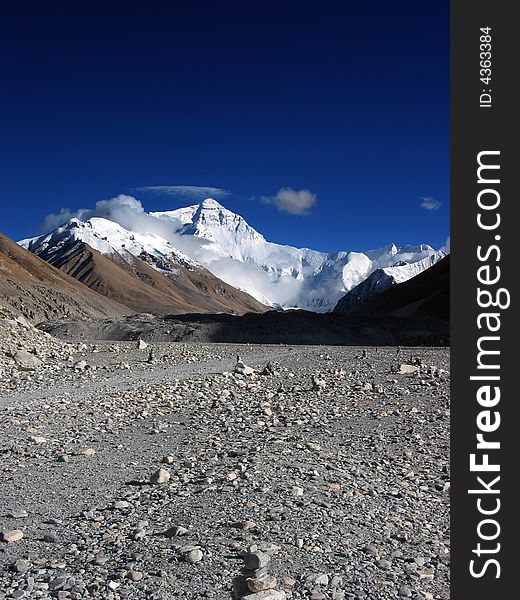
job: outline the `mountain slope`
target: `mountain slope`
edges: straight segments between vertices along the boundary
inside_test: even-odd
[[[62,254],[64,246],[80,241],[114,262],[132,263],[131,256],[144,261],[177,285],[185,274],[197,287],[202,283],[194,281],[197,273],[206,280],[209,298],[216,296],[218,306],[214,306],[206,300],[205,309],[199,303],[191,308],[197,310],[238,312],[265,310],[260,304],[278,308],[295,308],[321,312],[331,311],[342,297],[378,269],[386,269],[397,264],[414,264],[435,254],[434,249],[425,244],[399,247],[393,244],[365,252],[342,251],[330,253],[278,244],[268,241],[239,215],[232,212],[213,199],[207,199],[197,204],[170,211],[146,213],[141,211],[118,216],[120,225],[106,218],[92,217],[87,220],[72,219],[48,235],[20,241],[19,243],[54,264],[56,255]],[[231,294],[231,286],[248,295],[222,301],[222,290],[218,291],[209,283],[210,273],[228,286],[226,294]],[[137,306],[133,299],[129,306]],[[250,295],[257,301],[253,305]]]
[[[132,310],[87,288],[77,281],[21,247],[8,237],[0,233],[0,305],[8,308],[16,314],[20,314],[35,322],[65,317],[113,317],[131,314]]]
[[[334,309],[334,312],[350,313],[355,311],[378,295],[395,286],[403,283],[415,277],[422,272],[430,268],[447,255],[444,251],[439,251],[415,263],[407,264],[398,264],[392,267],[378,269],[373,272],[362,282],[340,299]]]
[[[49,235],[20,242],[24,247],[94,290],[105,296],[140,312],[182,313],[191,312],[225,312],[240,314],[251,311],[260,312],[267,309],[248,295],[224,283],[190,259],[176,250],[164,239],[151,234],[144,235],[130,232],[117,224],[102,218],[93,218],[84,222],[74,219],[59,228]]]
[[[384,292],[365,304],[352,314],[356,316],[370,317],[375,316],[389,316],[411,318],[437,318],[449,322],[450,306],[450,256],[448,255],[431,267],[411,279]]]

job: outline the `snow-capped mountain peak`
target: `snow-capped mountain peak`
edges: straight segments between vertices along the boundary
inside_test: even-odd
[[[186,226],[182,232],[184,234],[191,234],[222,243],[226,237],[239,244],[245,241],[254,239],[265,242],[265,238],[253,228],[239,215],[225,208],[215,200],[211,199],[207,199],[199,204],[193,216],[192,223]]]
[[[427,244],[398,246],[394,244],[363,252],[341,251],[330,253],[278,244],[268,241],[241,216],[229,210],[216,200],[209,198],[197,204],[173,210],[140,214],[139,224],[128,228],[102,217],[92,217],[87,220],[72,219],[47,235],[21,241],[21,245],[34,251],[58,248],[73,241],[81,241],[104,254],[130,254],[143,257],[159,271],[176,263],[195,268],[201,265],[223,281],[249,294],[264,304],[286,308],[300,308],[321,312],[332,310],[340,298],[378,270],[396,269],[395,273],[383,273],[396,279],[422,271],[438,259],[433,248]]]
[[[262,302],[277,306],[308,309],[318,311],[331,310],[342,296],[364,280],[377,269],[392,267],[397,263],[409,264],[418,262],[434,254],[434,249],[428,244],[399,246],[393,243],[383,247],[363,252],[353,252],[341,251],[333,253],[320,252],[306,248],[297,248],[269,242],[239,215],[234,213],[215,200],[207,199],[199,204],[166,212],[150,213],[157,218],[169,222],[180,239],[177,244],[221,279],[246,291]],[[199,245],[194,247],[192,242],[185,247],[182,243],[199,239]]]
[[[201,209],[209,209],[226,210],[224,206],[219,203],[218,201],[212,198],[207,198],[202,201],[199,205],[200,210]]]
[[[169,241],[154,233],[141,233],[128,230],[117,223],[108,219],[100,217],[92,217],[84,221],[77,218],[71,219],[47,235],[21,240],[18,244],[33,252],[50,252],[81,241],[104,255],[118,254],[123,255],[127,252],[136,257],[147,255],[191,268],[198,266],[196,262],[174,247]]]
[[[224,256],[243,261],[248,260],[255,252],[260,247],[267,243],[264,237],[246,222],[243,217],[227,209],[214,199],[209,198],[196,205],[171,211],[149,213],[153,216],[171,223],[176,234],[184,236],[194,236],[214,243],[219,247],[214,249],[216,257]]]

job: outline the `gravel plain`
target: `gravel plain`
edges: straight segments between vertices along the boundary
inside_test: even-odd
[[[22,323],[10,320],[0,354],[1,477],[0,498],[0,598],[194,599],[198,598],[268,600],[296,599],[381,600],[400,598],[448,600],[449,591],[449,348],[348,347],[117,342],[63,343]]]

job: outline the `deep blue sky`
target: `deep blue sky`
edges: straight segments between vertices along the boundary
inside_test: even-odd
[[[0,230],[17,239],[40,233],[44,217],[63,208],[91,207],[97,202],[142,186],[175,185],[215,186],[233,192],[222,203],[240,214],[272,241],[326,250],[365,249],[389,243],[427,242],[441,247],[449,233],[449,3],[445,0],[381,2],[314,2],[310,8],[304,2],[202,2],[153,16],[2,16],[0,27],[1,126],[0,137]],[[290,215],[258,200],[285,187],[309,190],[319,198],[308,217]],[[148,211],[174,208],[187,203],[164,195],[134,192]],[[421,208],[421,197],[430,197],[443,204],[436,211]]]

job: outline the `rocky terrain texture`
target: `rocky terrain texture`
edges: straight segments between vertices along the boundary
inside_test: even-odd
[[[385,600],[390,599],[445,600],[449,598],[449,358],[447,348],[344,347],[123,342],[65,343],[39,332],[23,319],[2,319],[0,358],[1,471],[0,502],[0,594],[2,598],[196,599],[200,598],[262,600],[305,599],[318,600]]]
[[[58,268],[75,278],[89,288],[136,311],[150,311],[180,313],[197,311],[220,312],[239,314],[250,311],[261,312],[268,309],[247,294],[221,281],[203,268],[191,269],[181,265],[171,266],[161,274],[148,263],[146,255],[138,258],[126,252],[124,260],[119,254],[109,257],[105,256],[82,242],[77,242],[62,253],[49,259],[44,254],[42,257]]]
[[[66,318],[44,323],[42,329],[57,337],[69,341],[104,340],[135,340],[142,338],[147,341],[162,342],[201,342],[282,344],[401,345],[432,345],[443,346],[449,344],[449,322],[439,318],[417,318],[386,316],[367,316],[361,317],[334,313],[318,314],[305,311],[293,311],[283,312],[271,311],[263,314],[247,314],[239,317],[223,314],[214,315],[208,314],[164,315],[141,314],[110,319],[88,319]]]
[[[82,284],[21,247],[12,240],[0,233],[0,308],[18,315],[22,315],[34,322],[38,322],[67,316],[78,317],[103,317],[130,314],[132,310],[87,288]]]
[[[167,313],[203,312],[241,314],[248,312],[261,312],[268,309],[248,294],[226,283],[192,260],[175,250],[164,239],[162,248],[158,250],[153,245],[140,243],[138,234],[131,234],[116,224],[103,219],[93,221],[104,224],[107,228],[96,232],[91,222],[85,223],[75,220],[69,223],[69,227],[59,228],[52,236],[42,236],[32,241],[22,241],[22,245],[40,258],[74,278],[92,290],[137,312],[148,311]],[[157,242],[157,236],[146,236],[145,240],[151,237],[153,242]]]

